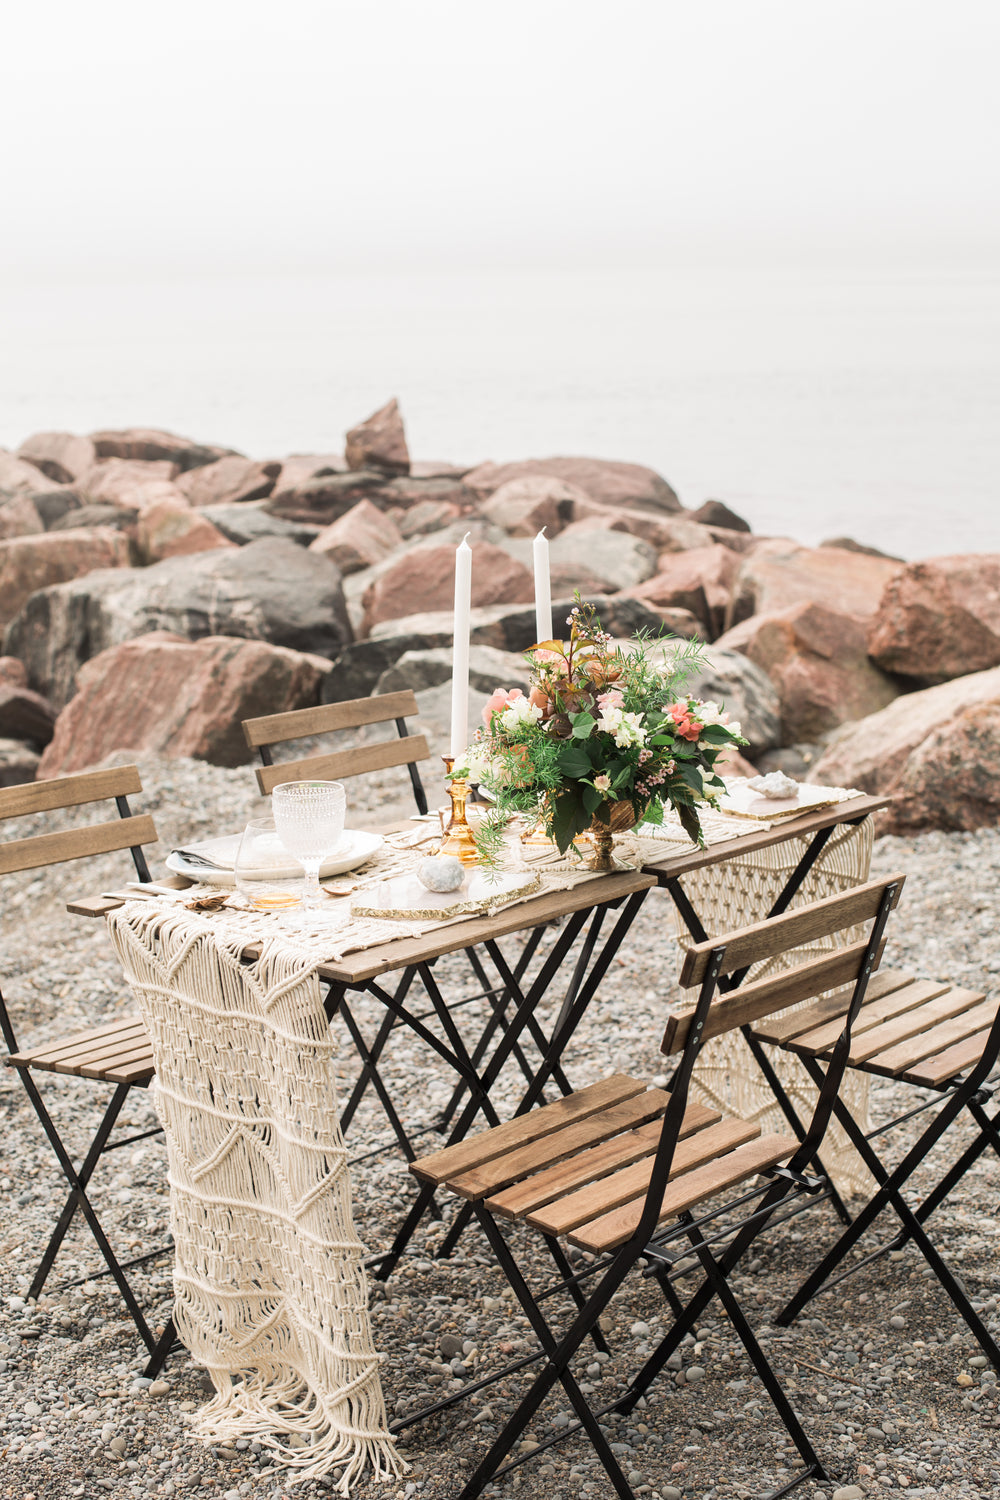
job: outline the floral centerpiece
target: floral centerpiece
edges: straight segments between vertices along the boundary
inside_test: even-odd
[[[515,811],[532,817],[565,853],[577,836],[590,829],[597,849],[591,868],[614,869],[610,853],[612,833],[640,823],[660,824],[666,807],[675,809],[682,825],[695,844],[704,844],[697,807],[712,802],[724,786],[713,767],[724,748],[747,743],[719,706],[685,694],[684,687],[703,661],[700,642],[678,643],[673,651],[661,640],[641,635],[626,647],[613,645],[591,606],[577,603],[569,617],[569,641],[544,640],[524,654],[531,665],[530,691],[496,689],[483,711],[484,724],[451,774],[480,783],[494,799],[494,809],[481,824],[477,839],[484,862],[492,864],[503,827]]]

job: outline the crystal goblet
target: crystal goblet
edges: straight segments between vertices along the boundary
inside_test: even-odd
[[[342,783],[315,780],[276,784],[272,792],[272,806],[276,830],[286,851],[302,865],[306,875],[304,897],[306,907],[314,910],[324,903],[318,877],[322,861],[333,854],[343,838],[346,807],[346,794]]]

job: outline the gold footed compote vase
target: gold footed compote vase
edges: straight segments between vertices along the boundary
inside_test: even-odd
[[[629,800],[605,803],[602,811],[607,813],[607,822],[595,814],[590,825],[589,834],[594,846],[594,853],[587,863],[587,868],[593,872],[608,873],[616,871],[618,867],[613,857],[613,839],[615,834],[624,832],[633,827],[636,821],[635,808]]]

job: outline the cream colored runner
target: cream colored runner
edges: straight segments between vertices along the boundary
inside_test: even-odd
[[[154,1044],[156,1105],[168,1140],[174,1261],[175,1321],[182,1341],[210,1374],[218,1394],[197,1414],[192,1431],[206,1443],[254,1437],[304,1480],[344,1468],[337,1489],[345,1495],[370,1463],[377,1477],[393,1478],[406,1470],[388,1433],[376,1353],[370,1329],[363,1247],[353,1227],[348,1159],[338,1124],[333,1047],[312,956],[272,936],[255,963],[240,963],[243,942],[204,918],[178,909],[133,902],[109,915],[108,928]]]

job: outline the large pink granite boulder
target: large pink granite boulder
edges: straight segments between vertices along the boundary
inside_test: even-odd
[[[464,484],[484,501],[509,481],[535,475],[549,475],[577,487],[599,504],[676,512],[682,509],[678,498],[668,483],[652,469],[637,464],[582,457],[556,457],[545,459],[532,459],[502,464],[484,463],[465,476]]]
[[[54,488],[54,481],[38,467],[6,449],[0,447],[0,495],[46,493]]]
[[[405,475],[410,473],[410,458],[402,419],[397,400],[393,399],[346,434],[345,454],[348,467],[352,470],[375,469],[385,473]]]
[[[37,467],[47,476],[58,483],[70,484],[90,469],[96,461],[97,455],[93,441],[88,437],[62,432],[40,432],[32,435],[21,444],[18,450],[18,456]]]
[[[145,461],[111,458],[101,460],[79,477],[75,489],[88,504],[109,504],[128,509],[142,509],[142,496],[163,497],[164,491],[158,487],[169,486],[169,493],[186,500],[171,482],[179,472],[175,463],[167,460]]]
[[[820,604],[797,604],[776,613],[752,616],[719,637],[716,646],[740,651],[765,671],[779,692],[783,744],[814,742],[845,722],[863,718],[884,708],[899,695],[900,687],[871,662],[867,654],[864,622],[852,615],[841,614]]]
[[[648,603],[659,609],[679,608],[690,611],[699,622],[707,638],[714,639],[721,632],[730,599],[730,591],[739,566],[739,556],[730,549],[720,544],[674,553],[664,553],[658,559],[658,573],[647,581],[627,590],[628,596]]]
[[[1000,553],[940,557],[903,565],[887,582],[876,611],[868,624],[868,651],[881,668],[929,685],[1000,665]]]
[[[547,475],[532,475],[509,481],[499,487],[480,507],[483,516],[512,536],[533,537],[544,527],[549,538],[555,537],[562,528],[561,513],[577,502],[588,503],[585,494],[576,487]]]
[[[194,642],[159,631],[106,650],[83,665],[78,673],[76,694],[57,719],[55,733],[38,769],[41,777],[72,773],[96,764],[118,750],[191,757],[226,766],[245,764],[251,757],[240,726],[243,719],[314,705],[318,700],[320,684],[329,663],[317,657],[262,642],[229,637],[206,637]]]
[[[572,521],[565,528],[566,533],[609,530],[629,533],[651,544],[661,553],[677,552],[711,546],[715,543],[716,537],[713,531],[694,522],[686,516],[600,505],[585,498],[574,503],[572,509]]]
[[[217,504],[246,502],[264,498],[271,494],[282,468],[278,461],[261,462],[235,455],[231,455],[187,471],[177,476],[176,485],[191,505],[198,507]]]
[[[135,546],[139,561],[146,566],[170,557],[194,554],[217,548],[231,548],[235,545],[214,525],[185,501],[170,495],[142,508],[135,524]]]
[[[402,544],[403,537],[392,519],[364,498],[332,524],[322,530],[311,543],[309,550],[321,553],[335,563],[342,575],[354,573],[384,560]]]
[[[127,538],[109,528],[91,528],[14,537],[0,542],[0,626],[8,624],[18,614],[29,597],[36,591],[77,578],[99,569],[127,567],[129,562]]]
[[[361,637],[367,636],[374,625],[382,621],[413,614],[451,609],[454,601],[455,548],[451,546],[413,548],[372,582],[364,592]],[[484,541],[472,544],[472,603],[474,607],[503,603],[527,603],[534,599],[533,573],[500,548]]]
[[[732,586],[731,604],[726,619],[726,629],[757,613],[775,613],[797,603],[820,602],[835,612],[868,618],[875,613],[886,584],[900,568],[898,561],[833,547],[809,548],[786,538],[760,540],[744,558]]]
[[[879,712],[842,728],[811,772],[813,781],[857,788],[870,793],[892,795],[893,803],[880,819],[885,832],[907,833],[923,829],[967,830],[985,826],[994,828],[1000,818],[1000,666],[901,696]]]
[[[0,540],[8,538],[42,533],[45,529],[41,515],[31,495],[24,492],[14,492],[5,498],[0,494]]]

